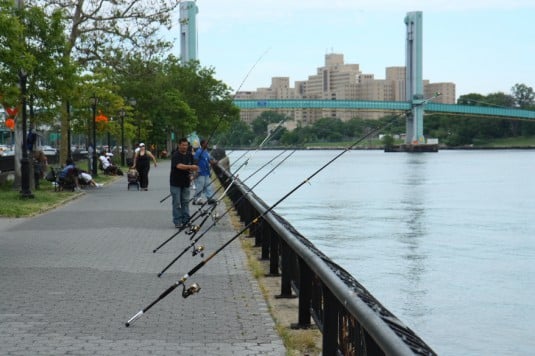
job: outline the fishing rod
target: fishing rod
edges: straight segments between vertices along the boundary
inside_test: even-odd
[[[274,136],[276,132],[282,125],[284,121],[285,120],[281,120],[277,125],[266,137],[249,157],[248,157],[246,163],[251,158],[252,158],[255,153],[263,148],[264,145]],[[238,157],[229,167],[229,169],[246,155],[246,154],[250,152],[252,150],[246,150],[243,154]],[[160,204],[171,196],[171,194],[168,194],[167,196],[160,200]],[[212,183],[217,179],[215,178],[211,180],[210,184],[214,184]],[[189,199],[190,203],[193,199],[193,197]],[[202,146],[201,149],[203,149]]]
[[[276,131],[282,124],[285,120],[281,120],[275,128],[266,137],[252,154],[246,159],[244,163],[241,164],[235,172],[230,174],[233,176],[242,168],[247,165],[249,161],[263,146],[267,142],[273,137]],[[175,233],[153,250],[153,254],[170,241],[175,237],[182,231],[187,227],[187,225],[191,223],[192,219],[197,219],[196,214],[202,210],[204,206],[208,203],[209,199],[203,203],[200,207],[188,220],[188,221],[183,228],[181,228]],[[217,188],[213,195],[217,194],[217,192],[223,187],[221,186]],[[210,183],[212,185],[216,178],[214,178]],[[168,198],[170,194],[167,197],[160,201],[161,202]],[[243,156],[251,150],[247,150]],[[192,201],[193,197],[188,201],[188,203]]]
[[[271,49],[269,48],[261,54],[261,55],[256,61],[246,74],[245,76],[236,90],[236,91],[232,97],[233,102],[235,98],[238,93],[256,66],[269,51]],[[214,128],[206,141],[207,148],[211,139],[217,130],[222,121],[225,115],[221,115]],[[172,195],[170,194],[160,200],[160,204],[161,203],[167,199]],[[202,147],[200,149],[204,150]]]
[[[242,168],[248,164],[250,159],[253,158],[254,154],[255,153],[263,148],[264,144],[270,140],[275,134],[275,132],[281,126],[284,121],[285,120],[281,120],[273,130],[270,134],[269,133],[266,137],[262,142],[256,149],[254,153],[249,156],[245,162],[241,164],[239,168],[234,172],[231,174],[233,175]],[[212,184],[216,181],[217,177],[214,177],[210,182],[210,184]],[[242,158],[247,152],[251,151],[249,150],[244,152],[244,154],[239,157],[238,160]],[[221,187],[220,187],[212,195],[214,195],[218,192]],[[230,165],[229,169],[233,166],[236,162],[234,162]],[[189,201],[191,202],[194,198],[193,196]]]
[[[250,157],[252,157],[257,151],[261,150],[266,143],[274,137],[277,130],[281,127],[285,120],[281,120],[274,129],[270,132],[269,131],[267,135],[264,139],[257,147]],[[249,152],[252,150],[246,150],[243,154],[238,157],[229,167],[229,172],[233,165],[237,163],[244,156]]]
[[[185,285],[186,281],[237,238],[255,224],[262,218],[299,189],[344,154],[350,150],[355,146],[370,136],[392,125],[397,119],[403,115],[408,115],[404,112],[395,117],[386,124],[367,133],[343,150],[291,190],[271,206],[255,218],[232,237],[207,257],[195,266],[187,273],[169,287],[156,299],[129,319],[125,324],[127,328],[136,320],[153,307],[157,303],[163,299],[179,286],[183,286],[182,296],[185,298],[200,291],[198,284],[193,284],[187,290]]]
[[[193,222],[200,217],[206,214],[206,212],[203,212],[202,209],[207,203],[206,201],[192,216],[190,216],[186,224],[183,224],[183,226],[166,240],[153,250],[153,253],[156,253],[159,249],[165,245],[180,233],[189,227],[191,227],[191,222]],[[237,179],[238,175],[232,177],[232,180],[221,196],[217,201],[216,199],[216,204],[212,205],[216,205],[225,195],[235,181]],[[196,215],[199,214],[198,216]]]
[[[159,302],[181,285],[183,286],[182,295],[184,299],[190,296],[199,292],[201,288],[196,282],[186,289],[185,282],[212,259],[254,224],[255,224],[264,216],[272,210],[296,191],[340,157],[355,146],[373,134],[390,126],[399,118],[403,115],[408,115],[409,111],[398,115],[381,127],[370,131],[345,149],[321,167],[291,190],[274,204],[254,219],[242,229],[210,255],[195,266],[187,273],[169,287],[147,306],[138,312],[125,323],[125,326],[128,327]]]
[[[195,238],[196,233],[198,232],[207,219],[206,217],[196,230],[192,237],[190,237],[190,241],[193,240],[190,245],[189,245],[174,259],[158,274],[158,278],[168,269],[180,258],[192,247],[195,247],[196,243],[204,236],[216,225],[218,221],[234,208],[241,200],[268,176],[294,153],[297,151],[293,150],[282,160],[265,175],[253,186],[248,189],[246,193],[240,197],[237,201],[229,206],[224,213],[214,219],[214,221],[202,234]],[[199,252],[204,250],[204,246],[200,246],[194,249],[194,256]],[[252,176],[251,174],[246,180]],[[281,154],[277,155],[278,158]],[[242,183],[246,181],[244,180]]]
[[[158,273],[158,277],[161,277],[165,271],[171,267],[174,263],[192,247],[194,247],[198,239],[196,239],[189,245],[175,258],[160,272]],[[191,231],[192,235],[190,238],[190,242],[200,230],[202,226],[206,221],[211,214],[215,209],[217,205],[215,204],[211,206],[211,211],[207,214],[203,220],[199,225],[192,227]],[[199,253],[201,253],[201,257],[204,257],[204,254],[202,252],[204,250],[204,246],[199,246],[193,250],[193,256]],[[221,200],[223,197],[221,195]]]

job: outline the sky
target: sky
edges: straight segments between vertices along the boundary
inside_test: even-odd
[[[535,0],[404,0],[332,0],[328,1],[310,0],[197,0],[198,44],[198,56],[202,66],[215,68],[215,77],[231,86],[233,90],[255,90],[260,87],[270,87],[272,77],[289,77],[291,88],[296,80],[305,80],[316,73],[318,67],[323,67],[326,53],[342,53],[346,64],[359,64],[362,73],[373,74],[376,79],[384,79],[386,66],[405,66],[405,17],[408,12],[423,11],[423,77],[431,82],[455,82],[457,96],[472,93],[486,94],[500,92],[511,94],[511,88],[519,82],[535,89]],[[175,54],[179,55],[179,42],[175,41]]]

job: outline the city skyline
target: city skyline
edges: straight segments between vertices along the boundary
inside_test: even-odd
[[[512,86],[518,82],[535,87],[535,71],[530,63],[535,56],[534,36],[535,30],[530,21],[535,17],[535,2],[524,0],[502,1],[492,0],[463,2],[457,0],[429,2],[414,0],[399,4],[392,0],[358,1],[337,0],[333,2],[315,1],[299,2],[295,1],[285,2],[278,0],[255,2],[254,7],[242,0],[219,2],[212,0],[197,0],[197,13],[199,58],[202,66],[215,67],[215,77],[230,85],[235,90],[253,90],[270,86],[272,77],[282,76],[290,78],[290,82],[305,80],[321,66],[325,53],[344,53],[347,63],[359,63],[363,72],[374,74],[376,79],[385,79],[385,67],[405,66],[405,28],[404,19],[407,12],[423,10],[423,77],[434,82],[454,82],[457,87],[457,96],[473,93],[487,94],[500,91],[509,94]],[[179,55],[180,45],[176,39],[174,54]]]

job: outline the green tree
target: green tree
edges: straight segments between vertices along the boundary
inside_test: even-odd
[[[529,108],[535,104],[535,93],[532,87],[528,87],[527,85],[523,84],[516,84],[512,87],[511,91],[514,98],[515,104],[522,108]]]
[[[275,111],[264,111],[256,118],[252,121],[251,125],[253,133],[257,136],[257,141],[262,142],[267,135],[268,131],[268,124],[278,123],[282,121],[286,121],[288,118],[284,115],[280,114]]]
[[[198,62],[192,61],[184,65],[180,63],[176,57],[170,56],[162,60],[157,58],[146,60],[138,56],[128,58],[121,67],[116,68],[114,80],[120,87],[119,94],[126,98],[136,98],[136,120],[143,128],[141,132],[141,139],[160,145],[167,145],[172,133],[177,137],[185,136],[193,131],[207,138],[214,132],[227,130],[231,123],[238,120],[239,109],[233,105],[229,87],[220,81],[215,79],[213,69],[201,67]]]
[[[49,15],[57,11],[62,11],[66,19],[67,48],[63,53],[63,62],[71,61],[86,70],[91,71],[100,66],[107,66],[113,68],[122,63],[126,55],[139,54],[147,58],[163,52],[171,47],[171,43],[161,39],[158,32],[163,27],[171,28],[171,14],[180,3],[176,0],[161,0],[157,2],[149,2],[142,0],[95,0],[91,1],[77,0],[28,0],[27,5],[41,8]],[[72,98],[73,91],[65,91],[62,100],[63,109],[61,119],[62,137],[60,159],[65,160],[67,149],[67,137],[68,119],[66,113],[67,104]]]
[[[214,140],[218,145],[229,146],[237,146],[239,147],[244,146],[251,147],[254,141],[255,137],[249,125],[243,121],[238,120],[231,122],[229,129],[225,132],[219,131],[214,138]]]
[[[26,94],[26,101],[30,108],[29,112],[32,123],[51,123],[52,118],[60,111],[57,104],[63,92],[75,76],[75,68],[70,61],[62,61],[66,46],[66,38],[64,32],[63,14],[61,10],[54,11],[49,14],[45,13],[42,8],[35,6],[14,7],[14,2],[2,0],[0,6],[0,93],[4,93],[4,102],[11,106],[20,105],[20,98],[19,77],[27,77]],[[19,146],[22,139],[22,129],[21,120],[17,120],[16,137]],[[21,154],[20,150],[16,150],[16,176],[18,181],[20,174],[19,158]],[[40,107],[40,114],[36,117],[34,107]]]

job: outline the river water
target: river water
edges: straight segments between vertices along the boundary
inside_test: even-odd
[[[348,151],[277,206],[275,210],[327,255],[347,270],[387,308],[412,329],[440,355],[529,355],[535,352],[535,165],[535,150],[477,150],[414,154],[356,150]],[[313,150],[296,152],[255,188],[255,192],[269,205],[273,204],[342,151]],[[238,170],[242,181],[281,151],[262,150],[248,152],[249,163]],[[277,163],[278,159],[245,182],[251,187]],[[245,151],[228,152],[231,163]],[[246,160],[242,158],[232,166],[235,171]]]

